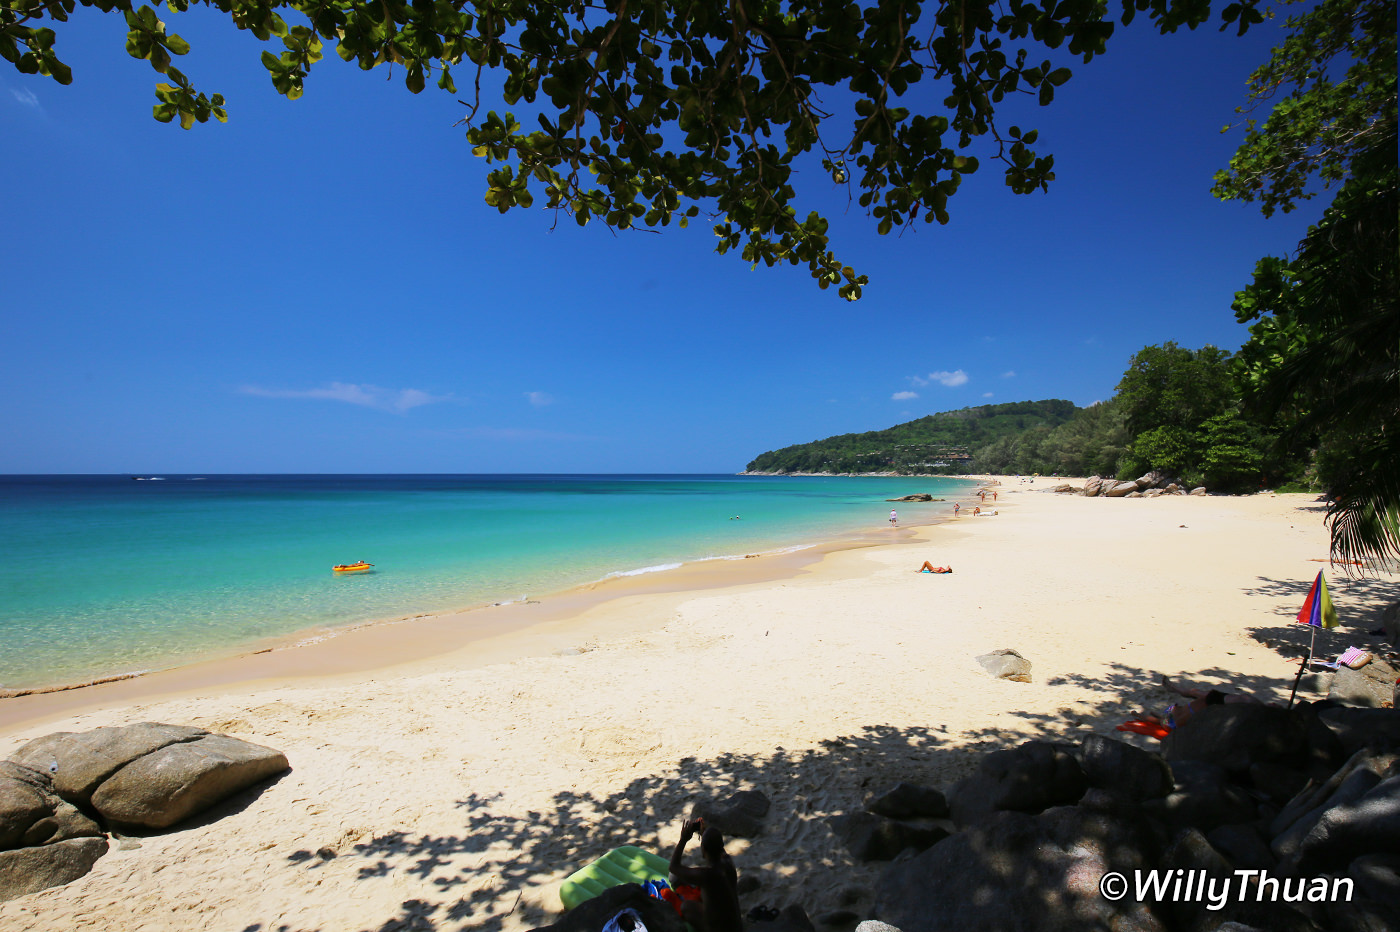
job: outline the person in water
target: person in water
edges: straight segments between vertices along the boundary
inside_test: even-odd
[[[737,891],[737,871],[730,856],[725,852],[723,836],[717,828],[705,826],[703,819],[685,820],[670,861],[670,878],[672,885],[685,884],[700,888],[700,900],[685,900],[683,918],[701,932],[742,932],[743,926]],[[701,851],[706,864],[700,867],[687,867],[682,862],[685,848],[695,833],[701,833]]]
[[[953,572],[950,566],[946,567],[941,566],[937,567],[933,566],[929,561],[925,561],[918,572],[925,572],[939,574],[945,574]]]

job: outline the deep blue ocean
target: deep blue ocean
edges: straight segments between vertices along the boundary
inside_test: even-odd
[[[375,620],[545,595],[612,575],[660,570],[684,562],[790,548],[851,536],[886,524],[890,497],[928,491],[950,503],[897,505],[905,519],[925,523],[950,511],[952,499],[976,487],[968,480],[918,478],[746,477],[727,475],[366,475],[167,476],[135,478],[128,476],[0,476],[0,688],[43,685],[159,668],[245,649],[269,639]],[[332,573],[331,566],[361,559],[376,564],[372,573],[343,576]]]

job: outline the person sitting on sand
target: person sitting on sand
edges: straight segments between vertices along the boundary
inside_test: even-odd
[[[701,889],[700,900],[685,900],[683,918],[701,932],[742,932],[743,926],[737,891],[737,871],[730,856],[725,852],[723,836],[716,827],[705,827],[703,818],[685,821],[670,861],[670,878],[672,885],[687,884]],[[701,850],[706,862],[704,867],[687,867],[682,864],[684,850],[690,839],[696,832],[701,832]]]
[[[926,560],[918,572],[925,573],[945,574],[953,572],[951,567],[936,567]]]

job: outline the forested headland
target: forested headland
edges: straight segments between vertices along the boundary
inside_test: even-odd
[[[1191,485],[1205,485],[1215,491],[1245,492],[1267,487],[1321,489],[1316,436],[1285,438],[1274,417],[1245,400],[1243,381],[1251,373],[1245,360],[1213,346],[1192,350],[1170,343],[1144,348],[1134,355],[1112,398],[1083,408],[1060,399],[977,406],[933,414],[883,430],[845,434],[763,453],[746,466],[749,473],[1030,474],[1134,478],[1152,469],[1161,469]]]

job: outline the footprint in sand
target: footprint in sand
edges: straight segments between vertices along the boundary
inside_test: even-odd
[[[607,757],[611,758],[628,757],[638,758],[658,749],[663,745],[657,736],[648,733],[633,724],[625,726],[603,726],[591,729],[581,734],[579,744],[580,752],[591,757]]]

